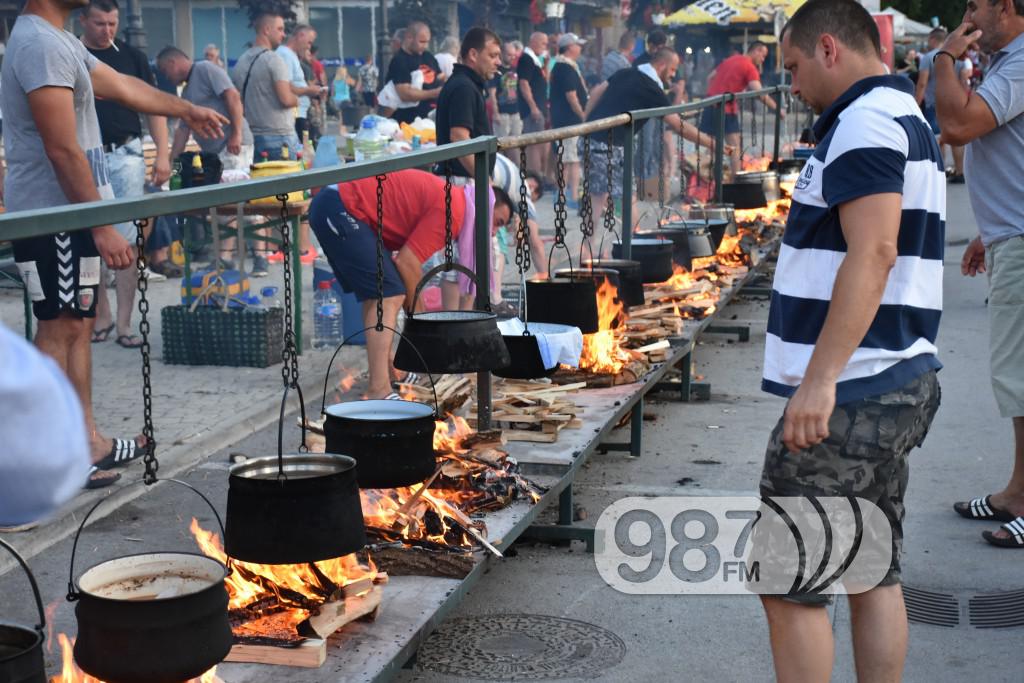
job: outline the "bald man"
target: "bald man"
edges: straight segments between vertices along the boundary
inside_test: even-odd
[[[434,106],[444,81],[441,69],[435,57],[428,50],[431,37],[430,29],[426,24],[417,21],[410,24],[406,29],[402,46],[394,55],[389,65],[385,80],[393,83],[400,99],[406,103],[417,102],[416,106],[398,108],[390,116],[399,122],[411,123],[418,117],[427,118]],[[413,72],[419,72],[422,76],[422,87],[413,84]]]

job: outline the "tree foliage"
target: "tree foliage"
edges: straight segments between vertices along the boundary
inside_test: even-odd
[[[275,14],[283,17],[287,25],[293,24],[296,20],[297,16],[294,10],[298,3],[293,0],[238,0],[238,4],[241,9],[246,12],[249,19],[250,25],[254,25],[256,19],[263,14]]]
[[[912,19],[930,25],[932,17],[938,17],[940,24],[950,30],[960,25],[966,8],[966,0],[890,0],[883,3],[883,7],[892,7],[902,12]]]

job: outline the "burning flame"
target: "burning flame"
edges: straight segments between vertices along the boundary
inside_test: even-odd
[[[770,201],[765,207],[753,209],[739,209],[735,210],[735,218],[738,224],[752,223],[758,221],[766,222],[776,220],[780,220],[784,221],[788,215],[792,201],[787,197],[777,200]]]
[[[598,332],[585,335],[579,367],[596,373],[618,374],[633,359],[620,343],[621,333],[617,333],[614,328],[623,312],[623,307],[618,298],[618,289],[605,278],[597,289],[597,298],[599,326]]]
[[[465,419],[459,416],[450,415],[447,421],[435,421],[435,431],[433,437],[433,445],[435,453],[465,453],[467,449],[462,446],[462,442],[469,436],[474,434],[474,430]]]
[[[324,593],[328,588],[317,571],[338,587],[376,576],[376,569],[371,562],[369,568],[361,565],[354,554],[315,563],[316,572],[310,564],[292,565],[268,565],[230,560],[234,569],[225,580],[229,601],[229,609],[241,609],[263,600],[268,600],[291,607],[288,597],[282,595],[282,589],[296,593],[309,600],[319,603],[324,601]],[[189,528],[203,553],[227,565],[229,561],[217,534],[201,528],[194,517]],[[309,616],[309,610],[294,606],[290,619],[296,626]]]
[[[768,171],[771,161],[771,157],[767,156],[753,157],[749,155],[744,155],[741,161],[741,170],[747,172],[753,172]]]
[[[57,637],[61,651],[62,668],[60,674],[49,678],[50,683],[105,683],[100,680],[81,671],[74,662],[73,655],[73,647],[75,640],[63,633],[59,633]],[[220,680],[216,676],[216,665],[197,678],[191,681],[197,683],[214,683]]]

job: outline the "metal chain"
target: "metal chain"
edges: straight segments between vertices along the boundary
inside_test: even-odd
[[[745,151],[744,140],[743,102],[743,100],[735,99],[737,106],[739,125],[739,154],[740,166],[739,171],[743,170],[742,165]]]
[[[750,145],[751,150],[757,148],[757,128],[756,101],[753,99],[750,100],[751,126]]]
[[[664,118],[659,118],[659,133],[657,149],[658,149],[658,179],[659,207],[664,213],[665,203],[665,185],[664,162],[665,151],[664,142],[665,127]]]
[[[445,195],[445,244],[444,251],[446,271],[450,271],[454,262],[454,251],[452,231],[452,209],[451,205],[452,199],[452,176],[451,161],[446,159],[445,166],[445,183],[444,187]]]
[[[700,190],[703,180],[701,162],[702,164],[700,137],[698,134],[698,140],[695,144],[697,172],[697,181],[695,187],[695,192]]]
[[[377,292],[376,307],[376,323],[374,329],[378,332],[384,331],[383,319],[384,279],[383,210],[383,185],[387,178],[385,174],[379,174],[375,176],[377,182],[376,197],[377,201],[376,208],[377,227],[376,244],[376,288]]]
[[[554,246],[559,247],[564,247],[566,231],[565,223],[567,216],[565,188],[564,165],[564,148],[562,139],[556,142],[556,178],[558,190],[554,208],[555,216],[555,233]]]
[[[149,340],[150,326],[148,315],[150,308],[147,296],[148,280],[145,276],[147,264],[145,252],[145,239],[144,230],[148,223],[148,219],[136,219],[134,223],[136,230],[136,243],[137,253],[136,264],[138,280],[137,285],[139,293],[138,309],[140,313],[139,330],[142,342],[140,346],[142,361],[143,416],[144,418],[143,433],[146,439],[143,482],[148,486],[156,482],[159,465],[156,455],[156,445],[152,415],[151,358],[151,349]]]
[[[589,187],[589,180],[591,165],[591,140],[589,135],[582,136],[583,154],[582,183],[582,196],[580,200],[580,212],[581,222],[580,226],[582,237],[580,248],[580,260],[582,265],[584,245],[590,250],[592,260],[594,256],[592,249],[591,239],[594,233],[593,210],[592,200]]]
[[[519,172],[520,180],[520,195],[518,205],[518,213],[519,219],[516,234],[516,250],[515,261],[520,277],[531,268],[531,254],[528,246],[529,234],[528,218],[529,212],[527,199],[529,192],[527,181],[527,155],[525,147],[520,147],[520,156]]]
[[[291,229],[288,211],[288,194],[277,194],[276,199],[280,202],[281,240],[281,249],[283,254],[284,284],[284,321],[285,325],[284,340],[282,351],[282,375],[283,383],[286,388],[297,386],[299,377],[296,341],[293,324],[293,301],[291,251]]]
[[[606,178],[607,181],[606,204],[604,216],[604,227],[607,232],[613,232],[615,227],[615,206],[612,191],[614,171],[613,156],[613,149],[614,133],[612,128],[608,130]]]

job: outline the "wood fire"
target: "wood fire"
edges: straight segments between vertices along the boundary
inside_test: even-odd
[[[69,638],[65,633],[59,633],[57,638],[61,652],[61,658],[62,666],[60,675],[51,676],[48,683],[105,683],[100,679],[96,678],[81,671],[75,663],[73,655],[74,638]],[[213,667],[199,677],[184,683],[218,683],[221,679],[216,676],[216,667]]]
[[[297,643],[304,639],[304,626],[326,603],[360,595],[373,590],[375,581],[382,580],[371,560],[366,566],[358,560],[355,554],[314,563],[291,565],[267,565],[237,561],[227,557],[217,534],[204,530],[193,517],[190,529],[203,554],[230,565],[232,571],[225,580],[229,601],[229,614],[236,641],[252,643]]]
[[[583,336],[583,349],[578,368],[594,373],[601,373],[615,375],[619,373],[633,360],[633,356],[620,343],[622,331],[618,329],[624,308],[618,297],[618,289],[606,277],[597,289],[597,301],[599,328],[597,332]]]

